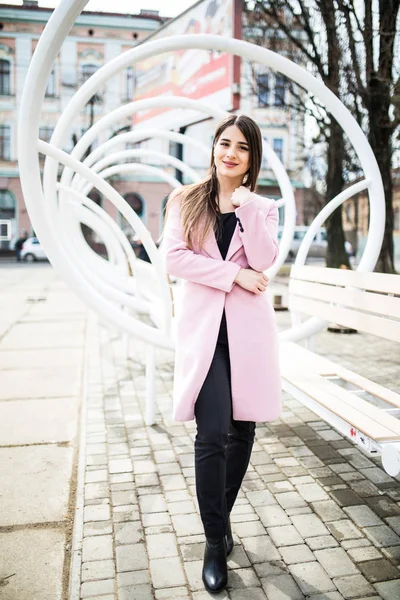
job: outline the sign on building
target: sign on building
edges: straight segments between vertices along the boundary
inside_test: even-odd
[[[136,88],[135,99],[174,95],[207,102],[227,110],[233,110],[233,83],[238,80],[238,73],[233,60],[240,60],[227,53],[189,49],[162,54],[140,62],[136,66]],[[183,34],[215,34],[228,37],[238,37],[241,18],[239,7],[240,3],[233,0],[202,0],[147,38],[146,41],[160,39]],[[157,108],[137,113],[134,119],[135,125],[143,124],[151,127],[166,126],[166,116],[169,128],[177,128],[192,124],[198,115],[197,111]]]

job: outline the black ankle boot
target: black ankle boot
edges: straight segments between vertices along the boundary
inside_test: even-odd
[[[231,529],[230,516],[229,514],[228,517],[226,529],[226,538],[227,556],[228,556],[232,553],[234,543],[233,542],[233,538]]]
[[[212,593],[216,593],[224,589],[227,583],[226,539],[224,537],[218,539],[206,538],[206,541],[202,577],[206,590]]]

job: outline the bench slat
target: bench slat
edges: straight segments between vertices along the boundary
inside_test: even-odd
[[[307,349],[292,342],[284,342],[281,346],[281,355],[283,362],[287,362],[293,365],[297,363],[303,365],[303,369],[309,370],[312,365],[312,371],[322,376],[337,376],[355,385],[390,404],[395,407],[400,408],[400,394],[386,388],[381,385],[362,376],[323,356],[314,353]]]
[[[328,389],[328,390],[314,380],[303,377],[298,372],[292,377],[287,373],[284,378],[297,388],[324,406],[329,410],[372,439],[378,441],[394,441],[400,439],[400,435],[370,417],[348,403],[339,398]]]
[[[342,419],[346,421],[369,437],[377,441],[384,441],[400,439],[400,421],[353,393],[349,392],[325,378],[315,371],[313,358],[318,356],[313,353],[292,343],[282,343],[281,348],[281,356],[282,376],[291,384],[313,398]],[[334,375],[330,371],[328,375]]]
[[[338,375],[347,381],[363,389],[370,394],[379,398],[397,408],[400,408],[400,394],[386,388],[360,375],[346,369],[340,366],[337,370]]]
[[[320,282],[335,285],[349,286],[371,290],[378,292],[400,295],[400,276],[391,274],[365,272],[354,271],[343,269],[339,269],[304,266],[292,266],[290,276],[291,280],[297,279],[307,281]]]
[[[306,281],[295,280],[290,283],[289,289],[293,306],[296,306],[296,297],[299,296],[324,301],[336,303],[359,310],[378,314],[396,318],[400,318],[400,297],[396,297],[380,294],[368,292],[358,289],[345,288]]]
[[[318,387],[325,390],[341,400],[353,408],[359,411],[362,416],[366,416],[390,430],[400,438],[400,421],[392,415],[371,404],[367,401],[363,399],[358,395],[350,392],[346,390],[329,380],[316,375],[311,377],[313,382],[314,380]]]
[[[313,365],[307,360],[299,360],[299,353],[283,348],[281,361],[282,367],[282,377],[298,389],[310,396],[329,410],[369,437],[377,441],[392,440],[400,439],[400,421],[359,397],[347,391],[316,373],[312,372]],[[307,350],[308,355],[314,355]]]
[[[323,319],[337,323],[341,325],[361,330],[368,333],[394,341],[400,342],[400,321],[396,321],[367,314],[358,312],[354,310],[336,306],[332,306],[315,300],[297,297],[293,301],[289,295],[289,307],[296,312],[304,313],[319,317]]]

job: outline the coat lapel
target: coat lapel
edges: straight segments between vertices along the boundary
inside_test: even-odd
[[[230,259],[243,245],[239,232],[239,226],[236,222],[236,226],[231,240],[225,260],[230,260]]]
[[[219,249],[214,232],[212,230],[205,239],[203,243],[202,249],[212,258],[221,260],[222,256]]]
[[[215,234],[212,230],[205,240],[203,244],[203,249],[211,258],[222,260],[222,256],[219,249],[215,235]],[[243,244],[241,238],[239,234],[239,227],[237,223],[233,233],[232,237],[225,260],[229,260],[237,251]]]

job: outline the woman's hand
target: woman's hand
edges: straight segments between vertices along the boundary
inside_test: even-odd
[[[262,272],[258,272],[251,269],[245,268],[241,268],[234,282],[243,288],[257,295],[259,295],[266,291],[269,282],[269,278]]]
[[[249,189],[243,186],[239,186],[241,187],[236,188],[232,195],[231,200],[232,204],[237,207],[240,206],[245,203],[251,199],[252,193]]]

